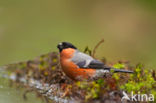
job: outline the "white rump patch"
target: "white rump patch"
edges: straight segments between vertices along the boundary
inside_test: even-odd
[[[109,70],[99,69],[101,70],[96,70],[96,73],[94,77],[102,77],[106,74],[111,72]]]

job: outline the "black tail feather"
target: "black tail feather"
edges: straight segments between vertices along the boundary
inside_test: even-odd
[[[119,72],[126,73],[134,73],[134,72],[129,70],[119,69],[112,68],[112,71],[115,73]]]

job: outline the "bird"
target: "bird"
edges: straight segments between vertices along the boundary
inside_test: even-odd
[[[96,59],[95,59],[87,54],[84,53],[78,50],[72,43],[66,42],[62,42],[58,44],[57,47],[59,49],[60,59],[60,64],[63,71],[67,76],[73,80],[88,80],[90,79],[103,77],[106,73],[115,73],[119,72],[126,73],[133,73],[133,71],[121,69],[118,69],[111,67],[108,66],[102,62]]]

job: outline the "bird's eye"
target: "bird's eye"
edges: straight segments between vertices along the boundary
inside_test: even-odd
[[[61,44],[65,47],[67,46],[65,43]]]

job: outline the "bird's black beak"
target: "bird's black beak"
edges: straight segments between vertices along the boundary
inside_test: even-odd
[[[60,53],[63,49],[63,48],[62,44],[58,44],[57,47],[59,50]]]

